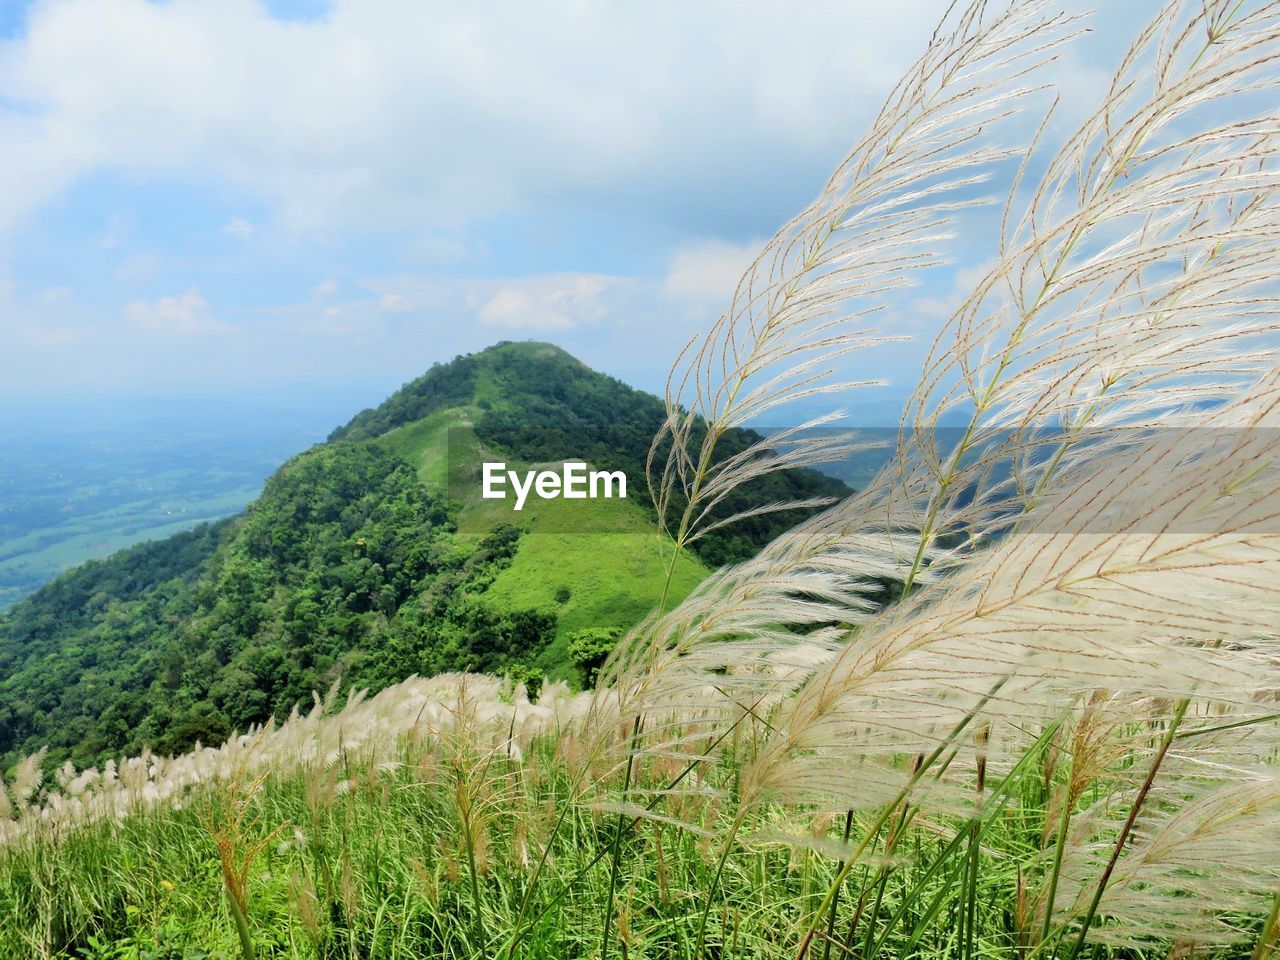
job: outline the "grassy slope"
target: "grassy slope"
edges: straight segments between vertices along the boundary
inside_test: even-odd
[[[568,679],[572,673],[566,651],[568,633],[588,627],[630,627],[658,604],[673,546],[669,537],[658,532],[648,514],[633,500],[529,500],[519,514],[512,512],[509,501],[481,501],[478,489],[461,505],[460,530],[487,531],[502,522],[515,522],[527,531],[512,564],[500,573],[484,595],[502,609],[537,609],[557,615],[557,638],[538,663],[553,678]],[[446,489],[450,429],[454,430],[453,450],[467,449],[477,463],[488,454],[469,428],[477,412],[469,407],[445,410],[386,434],[378,441],[417,467],[420,479],[434,492]],[[677,562],[668,599],[673,604],[685,596],[710,572],[698,559],[686,553]],[[569,598],[561,603],[556,597],[563,587],[569,590]],[[510,469],[528,469],[530,465],[509,460]],[[593,532],[564,532],[574,525]],[[630,496],[643,495],[634,488]]]
[[[374,766],[355,756],[340,767],[355,786],[349,790],[324,789],[325,774],[280,773],[269,778],[249,812],[246,835],[232,846],[239,857],[254,840],[263,844],[247,868],[248,928],[257,956],[318,960],[353,957],[405,960],[442,957],[464,960],[498,957],[515,934],[514,960],[598,958],[609,872],[603,817],[582,803],[555,757],[554,741],[540,741],[522,765],[471,754],[447,754],[439,778],[422,778],[426,754],[406,747],[396,764]],[[62,960],[243,960],[209,829],[220,830],[232,819],[226,786],[198,791],[187,803],[73,831],[57,843],[40,843],[16,856],[0,846],[0,960],[22,960],[41,955]],[[710,957],[787,960],[795,955],[796,930],[834,874],[835,862],[806,855],[799,861],[766,846],[739,856],[717,883],[707,933]],[[640,830],[646,840],[661,831],[662,859],[654,857],[652,844],[628,852],[621,865],[617,909],[624,918],[633,958],[694,958],[693,945],[715,872],[714,849],[692,831],[663,827]],[[478,883],[472,888],[451,773],[458,768],[485,798]],[[718,804],[703,800],[684,812],[700,828],[723,831],[726,819]],[[718,786],[731,780],[736,768],[726,765],[700,768]],[[544,841],[554,850],[535,881],[533,864]],[[562,809],[567,819],[553,835],[551,826]],[[530,910],[519,911],[526,890],[530,892]],[[609,960],[625,956],[614,943]]]

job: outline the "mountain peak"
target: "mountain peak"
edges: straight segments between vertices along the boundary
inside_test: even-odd
[[[682,597],[714,567],[746,558],[809,512],[750,513],[757,506],[848,494],[844,484],[811,471],[791,470],[754,479],[724,500],[724,515],[748,514],[731,528],[712,531],[679,558],[669,591],[664,586],[671,545],[643,488],[651,441],[666,416],[663,400],[595,371],[552,343],[506,342],[437,365],[334,433],[333,439],[292,458],[268,481],[261,496],[236,519],[129,550],[61,577],[0,616],[0,768],[47,744],[49,765],[71,757],[83,767],[119,750],[139,751],[145,743],[169,755],[285,713],[334,681],[374,690],[407,676],[462,669],[576,676],[567,643],[575,630],[628,630],[662,600]],[[595,501],[570,533],[555,528],[551,514],[565,502],[515,517],[478,506],[480,497],[453,496],[448,484],[451,454],[451,432],[467,434],[458,457],[488,455],[522,466],[580,460],[633,479],[634,497]],[[716,450],[733,457],[761,438],[751,431],[732,430],[720,438]]]
[[[529,339],[520,341],[503,340],[467,356],[481,358],[485,357],[516,356],[524,356],[532,359],[549,360],[564,358],[576,359],[564,349],[550,342]]]
[[[557,345],[545,341],[527,340],[523,341],[501,341],[480,351],[435,364],[423,375],[403,385],[378,407],[363,410],[349,422],[332,433],[328,439],[373,439],[399,427],[418,421],[442,409],[478,405],[485,408],[516,401],[518,396],[531,392],[540,393],[558,383],[597,379],[601,382],[623,386],[620,382],[597,372]]]

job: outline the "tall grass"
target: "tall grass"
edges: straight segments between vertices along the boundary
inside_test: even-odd
[[[841,455],[859,441],[797,430],[727,460],[716,455],[719,436],[767,408],[857,385],[836,373],[890,338],[865,325],[890,294],[943,267],[955,212],[982,202],[976,185],[1012,164],[1012,183],[990,267],[942,328],[904,418],[891,462],[864,491],[831,506],[741,565],[718,572],[670,612],[654,614],[619,645],[593,695],[549,687],[536,705],[492,679],[449,677],[406,684],[181,758],[135,758],[101,773],[69,770],[39,796],[39,757],[18,771],[0,827],[0,933],[13,956],[167,956],[199,943],[239,956],[266,949],[301,956],[903,957],[1274,956],[1280,895],[1280,497],[1277,326],[1276,87],[1280,3],[1188,0],[1163,7],[1126,53],[1101,101],[1074,133],[1050,144],[1056,121],[1028,119],[1054,57],[1082,25],[1044,3],[956,7],[820,197],[768,243],[723,317],[677,361],[650,467],[653,495],[678,547],[706,532],[728,492],[763,473]],[[235,798],[232,830],[208,812]],[[245,797],[238,771],[263,781]],[[962,423],[948,443],[939,424]]]

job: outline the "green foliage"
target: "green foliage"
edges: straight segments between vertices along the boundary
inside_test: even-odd
[[[233,525],[226,521],[125,550],[106,560],[90,562],[53,581],[0,618],[0,766],[9,766],[19,753],[49,742],[52,753],[85,762],[129,740],[130,732],[146,713],[146,688],[166,662],[164,653],[177,624],[194,614],[198,606],[196,585],[206,576],[211,558],[231,540]]]
[[[496,671],[534,659],[555,634],[554,616],[531,610],[490,608],[478,595],[516,552],[520,532],[506,526],[478,540],[458,540],[448,505],[425,490],[409,465],[373,444],[340,442],[317,447],[284,465],[241,519],[135,549],[77,570],[19,604],[0,623],[0,752],[6,767],[20,755],[48,743],[50,766],[69,758],[82,767],[119,751],[139,752],[145,744],[164,754],[184,752],[198,743],[219,743],[231,732],[285,713],[340,677],[344,686],[381,687],[413,674],[462,669]]]
[[[328,439],[371,439],[381,436],[395,428],[419,421],[440,410],[469,405],[474,398],[477,371],[481,364],[480,355],[458,356],[446,364],[436,364],[423,376],[403,386],[378,407],[362,411],[347,424],[335,430]]]
[[[642,486],[652,440],[665,418],[665,404],[658,398],[597,373],[564,352],[546,345],[510,345],[484,353],[501,388],[499,401],[478,420],[475,428],[478,439],[534,463],[578,457],[601,469],[623,470],[637,488]],[[764,504],[822,497],[843,497],[850,492],[846,484],[811,470],[788,470],[758,478],[732,493],[714,512],[714,517],[724,517]],[[792,510],[746,518],[723,530],[711,531],[692,548],[709,567],[746,560],[765,544],[813,512]],[[737,455],[762,438],[754,430],[732,429],[717,444],[716,462]],[[684,505],[678,497],[672,505],[673,516],[678,516]]]
[[[480,353],[433,367],[426,375],[404,386],[378,408],[364,411],[332,436],[351,438],[374,438],[450,407],[473,405],[478,413],[474,427],[477,438],[488,446],[532,463],[581,458],[598,468],[624,471],[638,492],[643,489],[646,463],[652,440],[666,415],[663,400],[596,372],[551,344],[504,342]],[[762,504],[848,495],[846,484],[812,470],[786,470],[759,478],[737,489],[713,514],[722,518]],[[747,559],[768,542],[813,512],[792,510],[750,517],[726,529],[710,532],[693,547],[700,558],[711,567]],[[717,444],[716,461],[732,457],[762,438],[754,430],[732,429]],[[671,507],[676,516],[685,504],[677,499]],[[632,496],[638,502],[648,503],[646,497]]]
[[[582,673],[587,686],[594,688],[599,671],[621,636],[622,631],[617,628],[601,628],[597,627],[576,631],[568,635],[567,654],[574,664]]]
[[[557,637],[537,661],[550,677],[579,683],[579,675],[565,652],[569,633],[594,626],[628,629],[648,614],[658,604],[666,566],[671,560],[671,543],[657,534],[640,509],[613,501],[580,501],[590,508],[606,509],[601,505],[610,504],[617,516],[625,511],[636,525],[626,532],[587,534],[533,532],[525,535],[510,565],[500,570],[484,595],[493,605],[513,609],[537,609],[556,616]],[[672,604],[684,598],[709,572],[691,554],[678,557],[667,601]],[[572,584],[571,595],[563,604],[556,597],[562,580]],[[551,501],[564,510],[565,501]]]

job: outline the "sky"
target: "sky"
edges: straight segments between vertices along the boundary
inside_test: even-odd
[[[764,2],[735,0],[633,4],[556,0],[451,4],[409,0],[0,0],[0,403],[70,396],[380,396],[439,361],[506,339],[551,339],[598,369],[655,390],[680,346],[723,309],[739,275],[766,238],[814,196],[925,42],[946,5],[942,0]],[[981,259],[980,246],[965,244],[954,275],[905,296],[892,322],[917,339],[877,361],[877,372],[907,388],[930,332]],[[1071,48],[1059,68],[1068,118],[1102,88],[1113,29]],[[1136,30],[1140,3],[1106,14],[1125,36]]]

